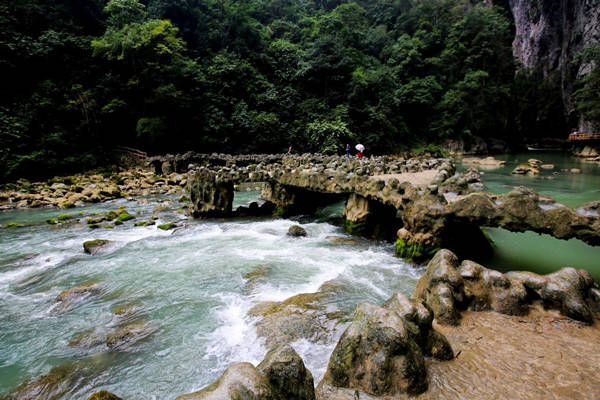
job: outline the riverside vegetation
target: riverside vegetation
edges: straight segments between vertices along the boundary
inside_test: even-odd
[[[216,0],[115,0],[109,1],[25,0],[0,3],[0,48],[3,54],[0,71],[5,78],[0,101],[0,180],[45,177],[104,165],[116,145],[129,145],[152,153],[169,151],[284,152],[291,144],[296,151],[340,152],[344,142],[361,142],[373,153],[389,152],[451,140],[476,143],[500,139],[512,144],[521,142],[523,137],[562,136],[583,116],[591,123],[599,122],[600,51],[592,44],[568,65],[589,65],[589,74],[581,76],[575,98],[580,111],[564,110],[559,73],[535,70],[535,65],[520,69],[513,56],[514,23],[508,1],[444,0],[361,1]],[[541,7],[520,13],[533,18],[546,9]]]

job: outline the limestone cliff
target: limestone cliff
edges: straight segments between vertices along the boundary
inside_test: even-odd
[[[576,79],[589,72],[591,65],[574,65],[572,62],[582,49],[597,44],[600,38],[600,0],[509,0],[509,5],[514,18],[516,34],[513,44],[513,50],[516,57],[520,60],[524,67],[541,70],[547,76],[555,71],[559,74],[562,88],[566,116],[572,118],[575,110],[575,102],[573,96],[573,84]],[[585,122],[580,121],[580,129],[586,129]]]

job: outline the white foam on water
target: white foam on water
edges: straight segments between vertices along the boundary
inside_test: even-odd
[[[217,361],[217,370],[221,371],[231,364],[239,362],[249,362],[257,365],[267,352],[262,339],[258,337],[252,319],[246,316],[253,304],[239,295],[229,294],[217,294],[213,296],[224,302],[223,306],[215,311],[220,326],[207,336],[207,347],[203,359],[212,359]]]
[[[315,387],[322,379],[326,371],[329,359],[333,350],[338,342],[346,327],[345,326],[336,330],[335,334],[326,342],[312,342],[306,339],[300,339],[290,344],[302,359],[307,369],[309,369],[313,377]]]
[[[0,274],[0,288],[5,289],[11,283],[22,280],[32,275],[54,267],[71,258],[71,255],[63,253],[45,253],[24,261],[22,267],[20,268],[5,272]]]

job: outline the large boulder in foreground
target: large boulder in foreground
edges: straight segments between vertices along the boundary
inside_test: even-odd
[[[363,302],[356,310],[356,317],[341,337],[330,358],[326,374],[320,386],[328,385],[338,387],[356,389],[375,396],[392,396],[405,393],[416,394],[424,392],[427,388],[427,379],[423,354],[419,346],[412,338],[403,318],[394,311]]]
[[[312,375],[306,368],[302,360],[292,348],[286,345],[282,345],[272,349],[258,367],[254,367],[251,363],[240,363],[230,366],[218,380],[198,392],[183,395],[176,398],[176,400],[315,400],[315,396]]]
[[[274,348],[266,355],[264,360],[259,364],[257,368],[268,380],[274,392],[278,394],[281,399],[294,400],[315,400],[314,381],[311,372],[305,366],[301,357],[297,354],[293,348],[288,345],[281,345]]]
[[[433,313],[429,307],[420,300],[410,299],[400,293],[396,293],[384,303],[384,307],[395,312],[403,318],[405,322],[405,326],[408,330],[411,337],[419,346],[426,356],[430,356],[439,360],[450,360],[454,358],[454,353],[451,346],[445,336],[438,332],[432,327],[433,318]]]
[[[474,262],[465,259],[459,266],[459,260],[451,251],[443,249],[439,251],[429,263],[426,272],[418,282],[413,297],[424,301],[432,310],[436,319],[443,324],[458,325],[461,310],[486,311],[490,310],[509,315],[524,315],[528,313],[530,304],[536,300],[541,299],[545,308],[558,310],[570,318],[589,323],[593,321],[594,314],[599,315],[600,307],[600,290],[588,271],[564,268],[554,273],[543,276],[530,272],[511,272],[506,275],[494,270],[488,269]]]
[[[340,339],[330,358],[325,376],[317,389],[320,397],[324,399],[346,398],[350,389],[359,392],[359,397],[413,395],[424,392],[428,387],[424,355],[431,356],[439,360],[450,360],[454,358],[454,352],[447,339],[433,328],[433,312],[421,300],[411,299],[400,293],[396,293],[380,307],[367,303],[361,304],[356,311],[355,318]]]

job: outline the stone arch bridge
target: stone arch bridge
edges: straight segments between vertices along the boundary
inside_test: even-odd
[[[246,182],[264,182],[261,207],[246,212],[266,212],[281,216],[306,214],[325,204],[346,199],[344,210],[345,226],[350,233],[385,239],[396,239],[396,250],[399,255],[411,259],[427,259],[441,247],[475,258],[486,255],[491,251],[491,245],[479,227],[499,227],[515,232],[532,231],[562,239],[576,238],[595,246],[600,245],[600,201],[590,202],[576,209],[568,207],[524,187],[518,187],[509,193],[500,195],[484,192],[477,171],[471,170],[464,174],[456,173],[455,165],[448,159],[406,159],[383,156],[364,159],[317,155],[244,155],[240,156],[188,153],[178,156],[156,157],[149,160],[158,172],[167,173],[188,171],[188,188],[194,217],[228,217],[236,214],[232,207],[235,185]]]

